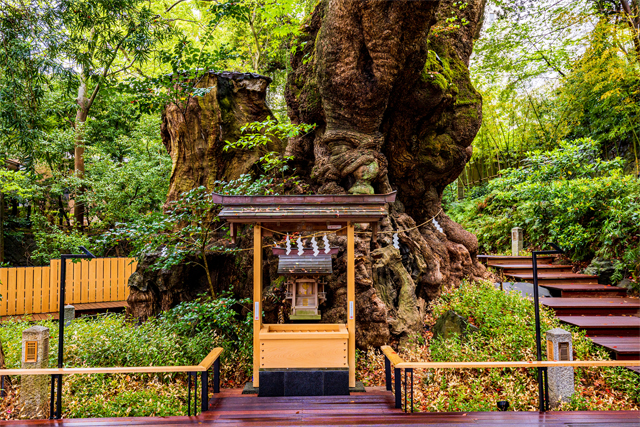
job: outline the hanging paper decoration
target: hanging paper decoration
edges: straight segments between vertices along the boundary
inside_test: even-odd
[[[399,249],[399,243],[398,234],[396,233],[394,233],[392,243],[393,241],[393,244],[394,248]]]
[[[289,255],[291,252],[291,245],[290,238],[287,232],[286,239],[286,255]]]
[[[301,237],[298,237],[297,242],[298,251],[298,255],[301,256],[304,254],[304,250]]]
[[[444,234],[444,232],[440,225],[436,220],[435,217],[432,219],[432,223],[436,229],[440,232]]]
[[[275,248],[279,248],[278,243],[278,242],[274,240],[274,246]]]
[[[314,256],[317,256],[319,253],[319,249],[314,235],[311,240],[311,242],[313,250]]]
[[[323,236],[324,248],[325,248],[324,251],[325,254],[329,254],[330,250],[330,248],[328,238],[326,234]]]

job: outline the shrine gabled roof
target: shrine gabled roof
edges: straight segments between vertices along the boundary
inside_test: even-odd
[[[320,254],[317,256],[279,255],[278,274],[293,275],[325,275],[332,274],[332,259],[330,254]]]
[[[306,221],[313,222],[321,221],[344,222],[348,221],[357,222],[376,222],[386,216],[386,203],[395,202],[396,192],[382,195],[314,195],[292,196],[227,196],[213,193],[213,201],[224,206],[219,216],[229,222],[237,222],[242,223],[255,222]]]

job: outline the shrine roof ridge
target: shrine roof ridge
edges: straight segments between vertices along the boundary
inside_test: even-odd
[[[345,194],[333,195],[314,194],[312,195],[276,195],[256,196],[234,195],[224,195],[216,193],[212,193],[212,202],[226,206],[242,206],[265,205],[362,205],[370,204],[377,205],[394,202],[398,192],[394,191],[386,194],[358,195]]]

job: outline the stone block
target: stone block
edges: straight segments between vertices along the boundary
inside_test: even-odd
[[[75,318],[75,307],[72,305],[65,305],[64,308],[64,318],[65,326],[68,326]]]
[[[285,372],[284,383],[284,396],[322,396],[324,392],[324,372],[320,371],[306,370],[301,370],[299,371],[289,371]]]
[[[20,414],[20,418],[39,419],[48,418],[49,400],[50,397],[49,393],[50,377],[43,375],[23,375],[21,378],[21,386],[19,400],[19,404],[21,408]],[[34,326],[23,331],[22,344],[22,369],[31,369],[48,368],[49,350],[49,329],[41,326]]]
[[[271,397],[276,396],[284,396],[284,379],[285,371],[261,371],[259,375],[260,375],[260,384],[258,388],[258,396],[267,396]]]
[[[450,338],[454,335],[458,335],[464,338],[468,334],[478,331],[478,328],[472,325],[465,319],[452,310],[451,309],[437,319],[436,323],[433,328],[434,340],[440,337],[445,340]]]
[[[572,367],[548,367],[549,402],[552,407],[556,407],[561,403],[568,403],[575,392],[574,375],[574,371]],[[555,328],[546,332],[547,342],[547,356],[548,360],[562,360],[573,361],[572,348],[572,340],[571,333],[565,330],[559,328]]]
[[[523,250],[523,229],[519,227],[515,227],[511,229],[512,241],[512,256],[519,256],[521,251]]]
[[[349,395],[350,391],[349,384],[349,370],[340,370],[338,371],[324,371],[324,389],[323,393],[325,396],[340,395]]]

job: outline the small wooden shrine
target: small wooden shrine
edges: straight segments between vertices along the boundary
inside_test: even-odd
[[[214,202],[223,206],[219,216],[230,224],[231,236],[235,242],[239,226],[253,225],[254,234],[253,282],[254,286],[253,318],[254,328],[253,387],[258,388],[260,396],[349,394],[349,387],[355,387],[355,332],[356,324],[354,240],[356,223],[370,224],[374,240],[378,222],[387,215],[387,204],[395,201],[396,192],[383,195],[319,195],[297,196],[230,196],[213,194]],[[335,233],[347,236],[347,291],[346,324],[307,323],[303,324],[262,324],[263,238],[274,233],[323,234]],[[307,303],[316,305],[324,297],[320,279],[325,274],[331,274],[331,257],[305,256],[305,248],[296,261],[292,256],[279,266],[284,274],[290,276],[292,300],[296,315],[303,315]],[[278,256],[283,249],[273,248]],[[298,310],[298,298],[301,304]]]
[[[332,254],[338,253],[338,248],[330,248],[327,241],[326,249],[301,248],[297,250],[292,250],[288,242],[289,248],[273,247],[273,253],[279,257],[278,274],[283,275],[287,278],[286,283],[287,288],[285,299],[290,301],[291,305],[290,320],[297,321],[307,320],[312,321],[318,321],[322,319],[319,307],[326,299],[326,293],[324,287],[324,279],[333,273],[332,264]]]

